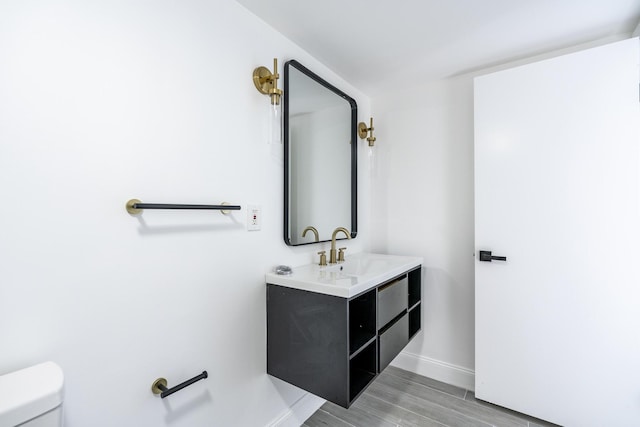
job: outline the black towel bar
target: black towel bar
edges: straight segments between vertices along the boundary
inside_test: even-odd
[[[137,199],[130,199],[126,204],[126,209],[129,214],[134,215],[140,214],[145,209],[167,209],[190,210],[219,210],[224,214],[225,214],[232,210],[241,210],[241,206],[222,203],[218,205],[182,204],[168,204],[148,203],[144,203]]]

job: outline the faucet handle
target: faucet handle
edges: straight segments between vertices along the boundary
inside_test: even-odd
[[[326,252],[327,251],[321,251],[317,253],[320,255],[319,265],[321,266],[325,266],[327,265]]]
[[[344,252],[347,248],[345,247],[341,247],[343,248],[339,248],[338,257],[338,262],[344,262],[345,260],[344,256]]]

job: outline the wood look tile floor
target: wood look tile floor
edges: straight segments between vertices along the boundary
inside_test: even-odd
[[[543,421],[500,407],[477,400],[472,392],[393,367],[389,365],[348,410],[334,404],[327,402],[304,423],[303,427],[457,427],[548,427],[557,425]]]

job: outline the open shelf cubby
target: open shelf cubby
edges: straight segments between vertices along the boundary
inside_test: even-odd
[[[421,277],[422,271],[421,266],[417,268],[408,272],[408,307],[411,308],[416,304],[421,301]]]
[[[376,370],[377,361],[376,358],[376,341],[374,340],[365,348],[350,360],[349,400],[352,401],[370,384],[377,375]]]
[[[417,304],[412,310],[410,310],[408,314],[409,318],[409,340],[420,331],[421,327],[421,304]]]
[[[349,301],[348,305],[349,315],[349,355],[356,352],[376,335],[376,291],[373,289]]]

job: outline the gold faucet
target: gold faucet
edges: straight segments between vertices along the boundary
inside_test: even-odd
[[[330,257],[329,264],[333,264],[337,263],[336,256],[337,252],[336,247],[336,237],[337,233],[342,232],[346,235],[347,239],[351,239],[350,233],[346,228],[342,227],[338,227],[333,231],[332,236],[332,240],[330,252]]]
[[[315,237],[315,242],[319,242],[319,234],[316,228],[312,226],[309,226],[305,228],[302,233],[302,237],[305,237],[307,231],[311,231],[314,233]]]

